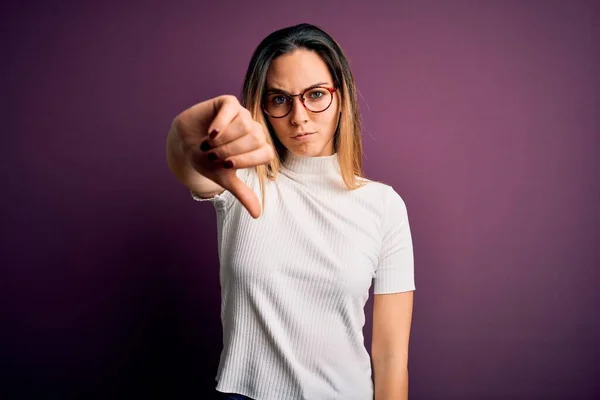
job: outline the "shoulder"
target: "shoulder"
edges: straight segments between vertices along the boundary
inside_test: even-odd
[[[364,185],[359,190],[364,190],[372,196],[375,196],[383,202],[384,208],[392,207],[393,208],[407,208],[403,198],[393,185],[384,182],[356,176],[358,182]]]

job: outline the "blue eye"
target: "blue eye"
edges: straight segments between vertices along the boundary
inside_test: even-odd
[[[279,94],[274,94],[270,96],[269,97],[269,104],[270,104],[274,106],[282,106],[286,105],[290,103],[290,99],[287,96]]]
[[[309,95],[311,99],[318,99],[324,96],[325,95],[323,91],[317,90],[312,92]]]

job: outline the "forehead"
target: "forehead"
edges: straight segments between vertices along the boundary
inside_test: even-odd
[[[331,84],[332,78],[327,65],[317,53],[309,50],[300,49],[289,54],[283,55],[273,60],[267,72],[266,81],[267,88],[275,87],[295,92],[320,82],[327,82]]]

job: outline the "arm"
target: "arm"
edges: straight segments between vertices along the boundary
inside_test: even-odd
[[[372,347],[371,351],[374,373],[375,400],[399,400],[408,399],[408,350],[413,304],[413,290],[401,293],[385,294],[374,294]]]

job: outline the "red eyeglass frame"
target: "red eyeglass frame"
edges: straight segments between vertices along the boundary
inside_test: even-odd
[[[314,87],[310,87],[298,94],[288,94],[283,92],[277,91],[272,91],[268,93],[263,97],[266,97],[271,94],[280,94],[291,99],[292,102],[289,104],[293,104],[293,97],[299,97],[302,104],[307,111],[314,113],[320,113],[326,111],[330,107],[333,102],[333,94],[337,91],[337,87],[315,86]],[[324,109],[320,111],[313,111],[308,109],[304,102],[304,95],[307,91],[315,89],[325,89],[329,91],[332,97],[329,105]],[[291,106],[286,114],[282,116],[273,116],[266,111],[264,104],[264,98],[263,100],[262,109],[269,117],[274,118],[283,118],[287,116],[291,112],[293,107]]]

